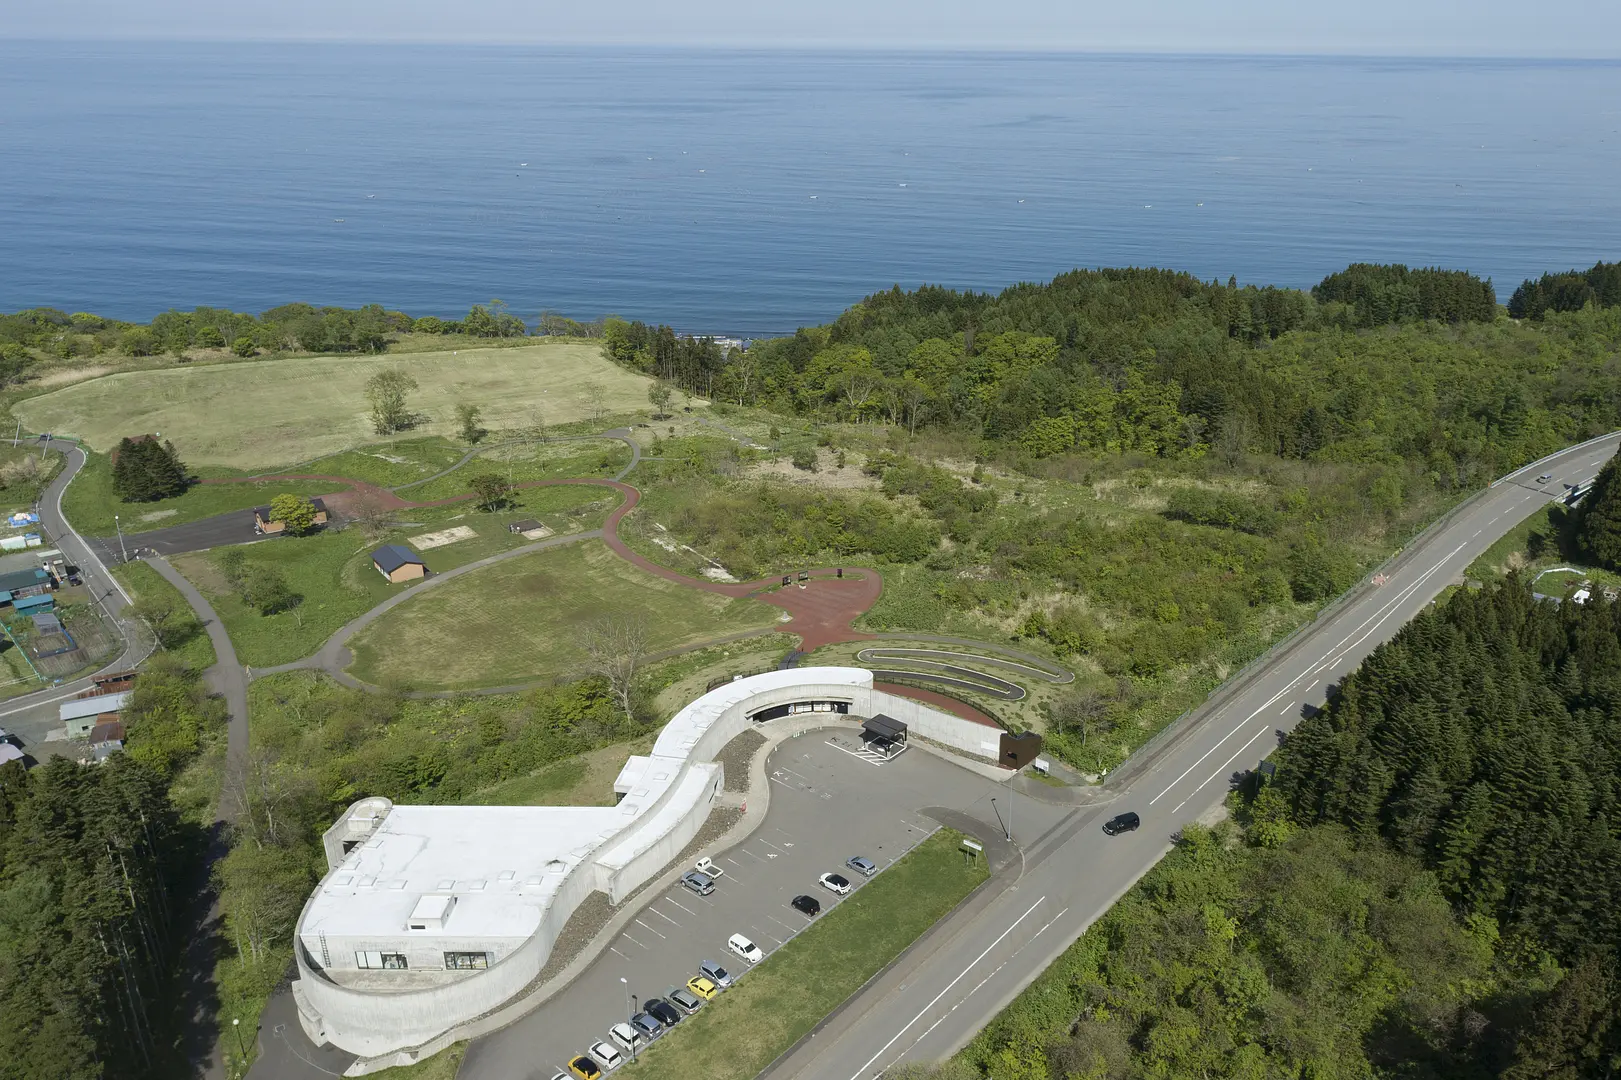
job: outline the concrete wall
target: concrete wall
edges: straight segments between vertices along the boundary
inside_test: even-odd
[[[668,790],[661,802],[641,817],[646,826],[633,829],[627,837],[612,845],[594,860],[598,888],[607,893],[615,906],[671,863],[697,834],[707,819],[712,804],[723,787],[724,773],[722,766],[717,763],[692,765]]]
[[[999,757],[1001,728],[988,726],[953,715],[916,701],[878,690],[868,690],[868,715],[884,713],[908,725],[910,733],[919,735],[974,756],[996,761]]]

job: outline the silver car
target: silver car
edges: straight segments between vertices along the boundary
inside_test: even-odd
[[[681,884],[690,891],[701,896],[707,896],[714,892],[715,888],[714,880],[705,874],[695,871],[689,871],[682,876]]]

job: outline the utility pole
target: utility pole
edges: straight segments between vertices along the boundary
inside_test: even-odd
[[[122,558],[122,562],[127,563],[128,557],[121,531],[119,516],[115,514],[115,530],[118,536]]]
[[[627,1023],[634,1015],[634,1000],[628,989],[628,978],[621,976],[620,981],[625,987],[627,1014]],[[633,1063],[636,1059],[636,1048],[639,1041],[639,1031],[630,1039],[630,1049]]]

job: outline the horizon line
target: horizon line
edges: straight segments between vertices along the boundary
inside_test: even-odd
[[[186,36],[132,34],[117,36],[84,36],[52,35],[7,38],[7,44],[78,44],[267,45],[413,47],[471,47],[495,49],[697,51],[781,53],[915,54],[1054,57],[1067,56],[1142,58],[1489,61],[1621,64],[1621,54],[1457,52],[1346,50],[1299,48],[1244,51],[1133,46],[1088,47],[1072,45],[970,45],[947,43],[873,43],[821,42],[788,44],[721,39],[672,42],[646,41],[613,41],[591,38],[563,41],[539,39],[405,36],[383,38],[342,36],[239,37],[206,35]]]

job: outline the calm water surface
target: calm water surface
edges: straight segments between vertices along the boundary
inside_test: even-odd
[[[204,303],[254,311],[291,300],[350,305],[377,301],[418,314],[454,315],[495,296],[530,318],[544,307],[587,319],[610,311],[703,332],[765,334],[827,319],[864,294],[896,283],[995,288],[1080,266],[1154,264],[1240,281],[1304,286],[1356,259],[1465,267],[1495,278],[1502,298],[1525,276],[1621,256],[1621,63],[496,49],[468,47],[40,44],[0,42],[0,309],[47,305],[131,318]]]

